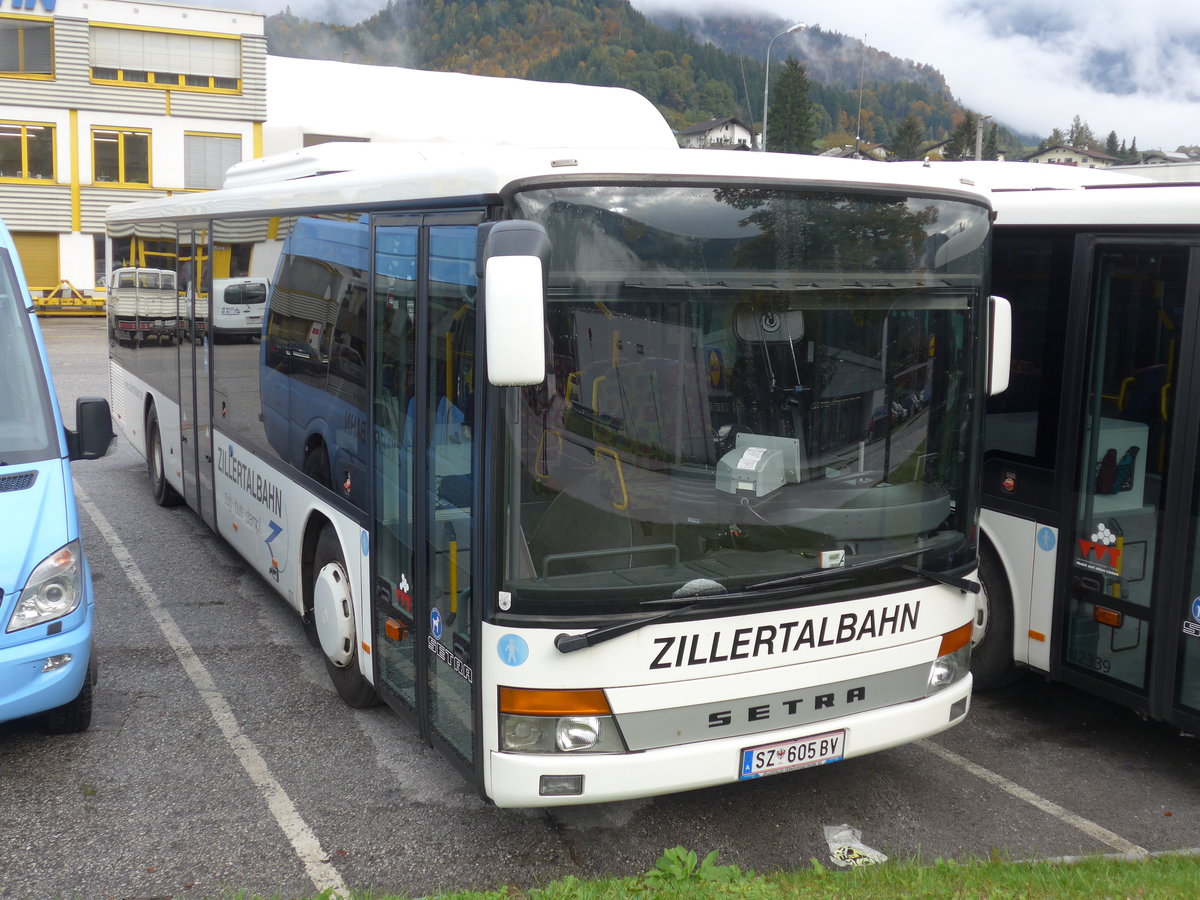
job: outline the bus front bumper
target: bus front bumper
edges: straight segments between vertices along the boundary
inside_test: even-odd
[[[739,781],[743,749],[845,730],[843,760],[881,751],[934,735],[960,722],[968,710],[973,678],[968,675],[955,684],[927,698],[821,722],[773,731],[632,753],[614,754],[570,754],[552,755],[491,752],[489,795],[499,807],[543,807],[620,801],[714,786]],[[544,776],[581,776],[582,792],[563,796],[543,796],[538,792]]]

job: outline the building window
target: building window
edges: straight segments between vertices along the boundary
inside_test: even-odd
[[[90,60],[92,80],[175,90],[200,90],[238,92],[241,86],[241,38],[169,33],[95,25],[90,30]]]
[[[221,188],[226,170],[242,160],[242,137],[235,135],[184,134],[185,164],[185,187],[191,189],[210,189]]]
[[[54,179],[54,141],[55,127],[49,124],[7,123],[0,122],[0,179]]]
[[[0,75],[53,75],[53,51],[52,26],[49,22],[5,18],[0,20]]]
[[[141,185],[150,185],[150,133],[146,131],[94,128],[92,132],[93,154],[93,177],[95,182]]]

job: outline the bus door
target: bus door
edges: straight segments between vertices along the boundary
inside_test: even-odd
[[[475,352],[476,218],[425,216],[417,222],[393,217],[377,219],[374,234],[373,420],[374,424],[374,603],[377,680],[381,693],[400,710],[415,713],[424,736],[462,766],[475,767],[476,722],[477,616],[473,599],[472,550],[477,544],[478,454],[474,439],[476,387]]]
[[[1164,717],[1176,690],[1176,655],[1181,677],[1190,671],[1189,703],[1200,709],[1200,631],[1185,640],[1184,597],[1200,597],[1200,579],[1183,584],[1183,561],[1195,559],[1192,461],[1196,458],[1197,397],[1185,386],[1194,382],[1195,342],[1182,339],[1195,330],[1198,250],[1186,242],[1081,240],[1076,257],[1089,259],[1086,332],[1082,372],[1080,444],[1063,443],[1073,455],[1075,514],[1062,548],[1065,608],[1059,611],[1065,627],[1058,651],[1064,679],[1111,695],[1136,708]]]
[[[211,275],[206,264],[208,231],[202,227],[194,230],[184,227],[179,232],[180,266],[178,289],[182,340],[179,352],[182,468],[185,500],[211,527],[216,528],[213,495],[213,443],[211,425],[210,357],[207,324]]]

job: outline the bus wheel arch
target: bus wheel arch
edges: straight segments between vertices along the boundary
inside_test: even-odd
[[[304,564],[305,618],[310,640],[320,648],[327,670],[337,692],[346,704],[354,708],[372,707],[379,701],[373,686],[359,671],[357,647],[360,622],[356,622],[353,599],[345,558],[337,532],[328,520],[319,515],[314,517],[306,531]]]
[[[1013,652],[1014,628],[1014,611],[1011,591],[1006,573],[997,553],[986,538],[980,542],[979,559],[979,577],[981,589],[976,596],[976,609],[973,623],[971,668],[976,688],[983,691],[1000,688],[1012,683],[1019,677],[1020,671],[1016,665]]]

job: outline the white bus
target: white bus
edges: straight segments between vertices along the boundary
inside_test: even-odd
[[[968,710],[984,395],[1006,381],[1005,365],[988,366],[990,320],[996,360],[1008,360],[1003,303],[990,305],[985,283],[991,210],[979,193],[930,175],[852,161],[665,148],[556,150],[461,146],[357,145],[355,165],[342,171],[336,144],[233,169],[223,190],[113,207],[107,223],[116,240],[158,240],[172,231],[197,259],[207,242],[247,276],[271,279],[260,344],[112,345],[113,408],[121,430],[146,454],[155,497],[164,505],[184,498],[305,619],[340,695],[354,707],[386,701],[498,806],[538,806],[618,800],[715,785],[858,756],[943,731]],[[201,270],[183,301],[184,320],[215,275]]]
[[[1195,732],[1200,726],[1200,599],[1197,455],[1200,403],[1198,295],[1200,291],[1200,187],[1128,182],[1088,174],[1075,187],[1046,188],[1044,167],[1007,164],[1003,175],[1010,187],[989,192],[997,214],[993,239],[993,287],[1013,304],[1013,353],[1010,389],[988,402],[983,478],[981,578],[985,586],[973,664],[977,686],[1004,684],[1024,666],[1129,706],[1142,714]],[[964,171],[980,182],[993,179],[986,166]]]

